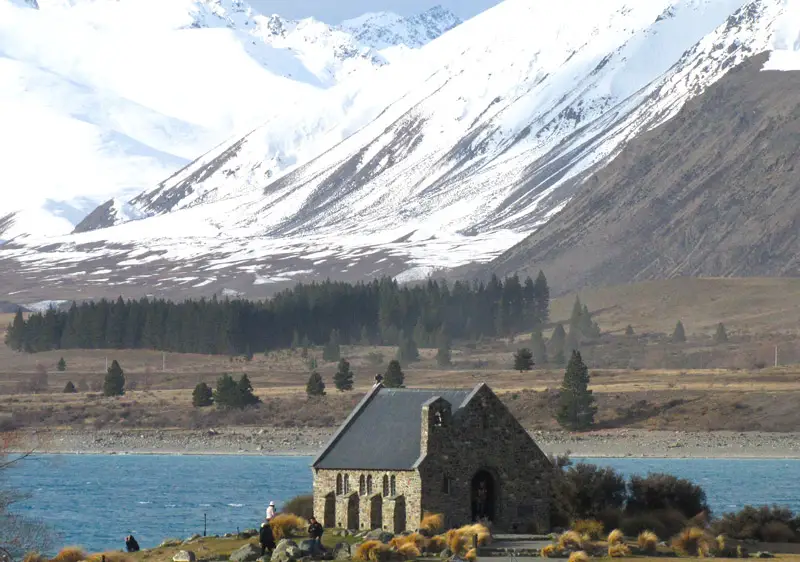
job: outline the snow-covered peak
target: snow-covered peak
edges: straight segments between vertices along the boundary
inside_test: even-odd
[[[401,45],[410,48],[419,48],[442,35],[451,29],[462,23],[456,15],[440,6],[435,6],[418,15],[406,18],[390,12],[368,13],[341,23],[341,28],[347,30],[360,42],[378,50],[382,50]]]

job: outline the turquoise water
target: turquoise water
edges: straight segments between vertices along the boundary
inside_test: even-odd
[[[41,455],[23,462],[3,475],[8,484],[32,495],[19,509],[46,522],[60,534],[60,544],[78,544],[92,551],[122,548],[124,536],[133,533],[143,548],[151,547],[168,537],[185,538],[195,533],[202,533],[206,514],[208,534],[219,534],[257,526],[270,499],[279,504],[296,495],[310,492],[312,480],[308,457],[166,456]],[[617,459],[587,459],[592,463],[611,466],[625,473],[667,472],[696,481],[706,490],[712,509],[718,513],[737,509],[746,504],[782,504],[800,512],[800,460]]]

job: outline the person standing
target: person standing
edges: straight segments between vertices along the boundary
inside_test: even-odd
[[[324,530],[321,524],[312,516],[309,521],[308,533],[315,546],[319,551],[323,551],[324,549],[322,545],[322,538]]]
[[[134,535],[130,535],[126,537],[125,541],[127,552],[131,553],[134,552],[138,552],[140,549],[139,544],[133,536]]]
[[[266,519],[268,523],[270,521],[276,516],[275,503],[274,501],[270,501],[268,508],[266,510]]]
[[[276,546],[272,529],[269,522],[262,522],[259,534],[259,541],[261,548],[261,556],[263,557],[267,550],[274,550],[275,546]]]

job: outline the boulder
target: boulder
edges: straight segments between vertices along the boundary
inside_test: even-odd
[[[352,557],[352,553],[351,546],[347,543],[342,542],[335,545],[333,552],[333,556],[334,560],[350,560]]]
[[[276,546],[276,547],[272,553],[271,562],[293,562],[301,557],[300,549],[294,541],[286,539],[282,539]]]
[[[365,535],[365,540],[377,540],[386,544],[387,544],[394,538],[393,534],[388,532],[381,529],[374,529]]]
[[[189,550],[180,550],[173,556],[172,561],[175,562],[196,562],[196,556],[194,552]]]
[[[314,556],[320,553],[320,550],[316,542],[310,539],[307,539],[300,542],[298,546],[300,550],[301,556]]]
[[[246,529],[241,532],[240,535],[243,535],[247,537],[245,538],[250,538],[255,537],[259,535],[259,530],[255,529]]]
[[[159,548],[166,548],[179,546],[184,542],[180,539],[176,538],[171,538],[169,539],[165,539],[159,546]]]
[[[245,544],[245,545],[233,552],[230,556],[229,560],[232,562],[254,562],[261,557],[261,548],[254,544]]]

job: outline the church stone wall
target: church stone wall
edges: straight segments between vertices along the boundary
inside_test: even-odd
[[[427,453],[419,468],[422,485],[421,510],[445,514],[448,525],[453,526],[469,523],[472,519],[472,478],[481,470],[491,474],[495,485],[493,529],[502,531],[513,532],[549,531],[550,464],[547,458],[498,398],[485,385],[467,406],[451,419],[448,415],[446,403],[432,403],[423,410],[422,444],[427,444]],[[446,410],[434,420],[435,411],[442,406]]]
[[[417,529],[421,518],[421,483],[418,471],[376,471],[354,470],[332,470],[316,469],[314,476],[314,515],[322,522],[326,497],[330,492],[337,493],[337,475],[348,476],[349,492],[336,495],[336,510],[335,523],[338,528],[346,528],[347,518],[348,494],[354,492],[358,493],[359,511],[359,529],[372,529],[370,496],[379,493],[383,495],[383,476],[395,477],[395,495],[389,494],[383,496],[382,506],[382,528],[389,531],[394,531],[394,497],[404,496],[406,514],[405,525],[406,529]],[[366,482],[367,476],[372,476],[372,494],[365,489],[361,495],[359,483],[362,475]]]

